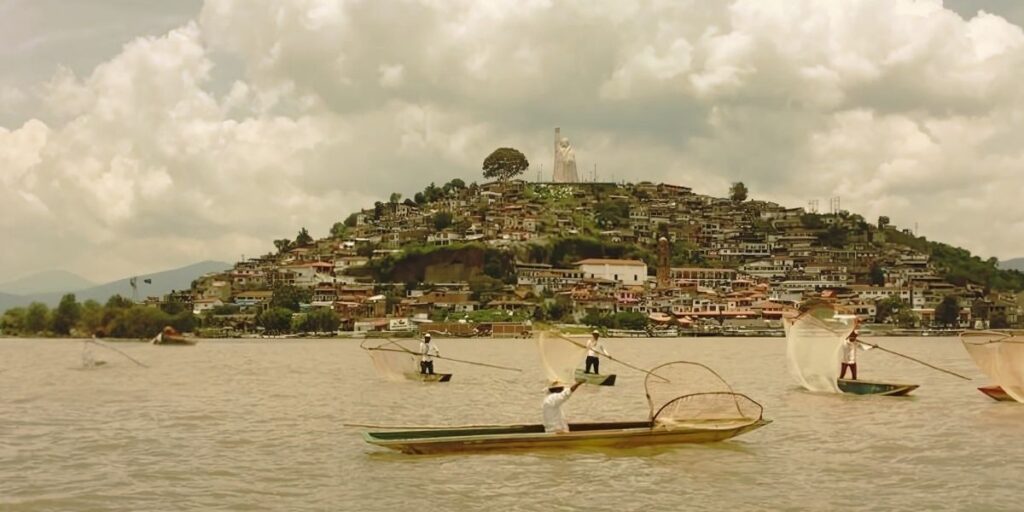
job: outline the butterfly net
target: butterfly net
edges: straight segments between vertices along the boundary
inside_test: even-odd
[[[367,353],[371,359],[375,369],[380,376],[392,380],[404,380],[410,375],[418,374],[419,370],[417,348],[410,347],[411,343],[407,342],[404,346],[400,341],[391,341],[374,346],[360,345]]]
[[[572,383],[575,379],[575,370],[581,366],[585,359],[587,351],[585,344],[577,341],[565,338],[553,333],[541,332],[537,340],[538,351],[546,378],[550,381],[559,381],[563,383]]]
[[[856,327],[855,317],[846,318],[838,317],[830,306],[818,305],[807,310],[795,317],[784,319],[784,324],[787,341],[787,361],[789,370],[794,379],[805,389],[816,392],[842,393],[837,384],[840,373],[844,341]]]
[[[762,417],[762,406],[745,395],[733,392],[731,386],[715,372],[702,364],[684,361],[678,361],[661,365],[652,369],[645,379],[645,390],[650,410],[651,427],[670,430],[690,428],[711,429],[735,429],[758,422]]]
[[[1024,402],[1024,332],[1020,331],[997,332],[992,330],[982,332],[966,332],[961,335],[961,340],[968,353],[982,372],[1002,388],[1006,393],[1019,402]]]

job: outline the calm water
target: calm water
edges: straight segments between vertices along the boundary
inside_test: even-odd
[[[772,425],[725,443],[623,451],[565,451],[477,455],[407,456],[370,447],[347,422],[386,424],[454,424],[539,421],[543,381],[530,341],[437,340],[443,354],[522,367],[522,374],[437,362],[438,370],[457,373],[450,384],[393,383],[376,377],[369,360],[353,341],[206,341],[194,347],[159,347],[131,342],[114,345],[151,366],[144,370],[105,349],[94,352],[107,366],[81,370],[81,342],[62,340],[0,340],[0,511],[82,510],[395,510],[422,507],[426,510],[676,510],[680,509],[791,510],[1021,510],[1016,478],[1024,471],[1024,406],[994,402],[974,389],[986,383],[956,339],[871,339],[891,348],[977,378],[968,383],[874,350],[860,356],[861,378],[921,383],[913,398],[818,396],[796,389],[785,370],[783,339],[610,340],[611,353],[641,366],[685,358],[712,366],[742,392],[761,402]],[[570,420],[646,418],[641,375],[605,361],[601,369],[619,374],[618,386],[579,392],[566,406]]]

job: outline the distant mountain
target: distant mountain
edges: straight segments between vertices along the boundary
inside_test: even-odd
[[[1000,262],[999,268],[1006,270],[1018,270],[1024,272],[1024,258],[1016,258]]]
[[[219,272],[232,268],[232,265],[224,262],[206,261],[184,267],[155,273],[137,275],[139,300],[149,296],[161,296],[173,290],[189,289],[194,279],[210,272]],[[76,299],[80,302],[91,299],[104,303],[111,295],[118,294],[130,298],[132,294],[129,277],[115,281],[75,291]],[[13,307],[25,306],[34,301],[45,303],[52,307],[56,306],[65,291],[36,294],[20,295],[0,294],[0,312]],[[146,283],[147,278],[152,282]]]
[[[62,293],[73,292],[95,286],[96,284],[76,274],[62,270],[52,270],[38,273],[18,279],[0,284],[0,293],[12,295],[28,295],[52,293]]]

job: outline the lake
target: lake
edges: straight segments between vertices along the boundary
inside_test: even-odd
[[[437,361],[436,371],[456,373],[450,384],[392,382],[376,376],[369,359],[353,340],[205,340],[193,347],[156,346],[139,343],[110,344],[150,366],[144,369],[108,349],[93,348],[94,356],[109,363],[94,369],[81,368],[82,341],[0,339],[0,511],[89,510],[396,510],[416,507],[428,510],[558,511],[691,510],[1019,510],[1014,477],[1024,472],[1024,445],[1013,441],[1024,432],[1024,405],[994,402],[975,389],[987,383],[956,338],[869,338],[887,347],[976,378],[967,382],[876,350],[859,354],[860,378],[921,384],[909,398],[816,395],[798,389],[786,371],[784,339],[687,338],[608,340],[610,353],[643,368],[674,360],[696,360],[716,370],[739,391],[760,402],[772,424],[724,443],[640,449],[411,456],[369,446],[349,423],[420,425],[539,422],[544,380],[533,343],[522,340],[435,340],[443,355],[523,368],[517,373]],[[602,372],[619,374],[616,387],[583,387],[565,406],[569,421],[646,419],[642,374],[603,360]]]

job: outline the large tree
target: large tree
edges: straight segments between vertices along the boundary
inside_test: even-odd
[[[529,163],[525,156],[519,151],[513,148],[502,147],[497,149],[493,152],[484,160],[482,168],[484,177],[490,179],[495,179],[501,181],[506,181],[525,172],[529,167]]]
[[[946,295],[935,309],[935,320],[938,324],[946,326],[954,326],[958,324],[959,320],[960,307],[958,298],[953,295]]]
[[[29,334],[35,334],[40,333],[46,330],[49,324],[49,319],[50,313],[49,309],[45,304],[38,302],[32,302],[27,308],[24,321],[24,329]]]
[[[296,238],[295,245],[300,247],[312,244],[314,240],[305,227],[302,227]]]
[[[81,316],[81,307],[77,301],[75,294],[66,294],[61,299],[57,307],[53,312],[52,319],[52,328],[53,332],[59,335],[66,335],[70,334],[71,329],[75,327]]]
[[[730,198],[734,201],[741,202],[747,199],[748,195],[748,190],[743,182],[734,182],[730,187],[729,194],[730,192]]]

